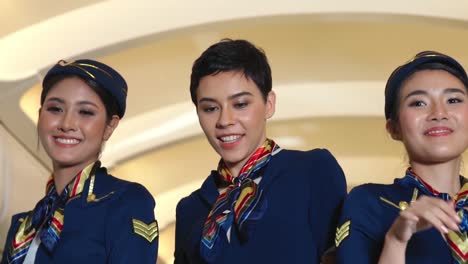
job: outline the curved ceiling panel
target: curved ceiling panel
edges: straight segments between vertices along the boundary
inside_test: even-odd
[[[80,0],[68,1],[46,0],[39,1],[19,0],[11,1],[5,0],[7,1],[0,1],[0,10],[2,10],[2,15],[0,18],[0,37],[2,37],[27,27],[58,15],[99,2],[104,0]]]
[[[442,1],[412,1],[410,6],[407,2],[394,1],[390,4],[372,1],[329,1],[325,2],[299,1],[295,4],[282,1],[255,1],[241,0],[234,2],[201,0],[182,4],[176,1],[148,1],[137,4],[127,1],[106,1],[76,9],[32,25],[0,39],[0,80],[11,81],[25,78],[35,74],[40,70],[45,68],[58,58],[69,58],[119,44],[144,37],[193,26],[225,21],[283,15],[312,14],[374,14],[409,15],[419,17],[433,17],[456,21],[466,22],[468,15],[462,10],[467,10],[468,3],[462,2],[451,8]],[[25,59],[18,60],[17,54],[27,54]],[[31,43],[42,43],[32,47]]]

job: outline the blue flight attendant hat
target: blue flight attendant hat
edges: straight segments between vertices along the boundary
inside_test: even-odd
[[[462,76],[455,76],[462,81],[465,86],[467,86],[468,78],[463,66],[453,58],[447,55],[433,51],[424,51],[417,54],[409,61],[395,69],[390,76],[387,82],[385,90],[385,115],[386,119],[393,119],[396,117],[392,117],[392,110],[395,106],[395,104],[398,100],[399,91],[404,80],[408,78],[417,68],[418,66],[429,63],[438,63],[446,66],[458,72]]]
[[[128,87],[124,78],[115,70],[109,66],[100,62],[88,59],[83,59],[70,62],[63,60],[61,60],[48,71],[42,83],[44,93],[44,89],[52,77],[60,75],[76,75],[86,79],[92,80],[99,84],[103,89],[110,93],[116,101],[118,109],[117,113],[121,119],[123,117],[126,109],[126,100]]]

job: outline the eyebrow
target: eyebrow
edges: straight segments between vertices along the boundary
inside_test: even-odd
[[[240,92],[229,96],[228,99],[228,100],[232,100],[239,97],[246,96],[253,96],[253,94],[249,92],[245,91],[246,92]],[[204,102],[216,102],[216,100],[212,98],[206,97],[204,97],[199,100],[199,103]]]
[[[90,105],[96,107],[94,108],[99,108],[97,104],[94,103],[89,101],[80,101],[79,100],[78,105]]]
[[[48,101],[45,102],[51,102],[49,101],[55,102],[62,103],[60,104],[65,104],[65,100],[62,99],[58,97],[52,97],[46,100]],[[94,103],[93,102],[84,100],[85,101],[80,101],[76,104],[81,105],[89,105],[93,106],[97,108],[99,108],[98,105],[97,105]]]
[[[466,93],[465,89],[455,88],[448,88],[444,90],[444,94],[451,93],[460,93],[464,95],[466,95]]]
[[[459,93],[465,95],[466,95],[466,92],[463,90],[465,89],[455,88],[446,88],[445,90],[444,88],[443,94]],[[423,90],[416,90],[412,92],[405,96],[404,100],[408,99],[409,97],[417,95],[425,95],[429,94],[425,91]]]
[[[51,101],[60,103],[64,104],[66,102],[62,99],[57,97],[53,97],[49,98],[45,101],[47,102]]]

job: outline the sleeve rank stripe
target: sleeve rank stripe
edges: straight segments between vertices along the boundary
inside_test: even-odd
[[[345,232],[343,237],[339,239],[335,239],[335,243],[336,247],[340,247],[339,246],[342,242],[343,240],[349,236],[349,232]]]
[[[146,234],[151,235],[155,232],[158,232],[158,229],[156,228],[151,229],[147,229],[135,227],[134,228],[135,233],[137,231],[144,232]]]
[[[136,226],[143,228],[150,229],[156,227],[157,227],[157,225],[156,221],[153,222],[149,224],[148,225],[141,221],[136,219],[132,219],[133,225],[134,227],[138,227]]]
[[[158,235],[158,233],[156,230],[155,233],[151,235],[147,235],[147,234],[139,230],[134,230],[134,233],[138,235],[139,235],[145,239],[149,242],[151,243]]]
[[[133,230],[135,234],[139,235],[151,243],[158,235],[158,228],[157,223],[158,222],[154,221],[149,224],[148,225],[141,221],[136,219],[132,219],[133,226]]]
[[[337,231],[344,228],[349,227],[351,222],[352,221],[348,220],[342,224],[338,229],[337,227]]]
[[[349,227],[348,227],[344,229],[343,229],[338,232],[337,231],[336,238],[336,239],[340,240],[345,234],[345,233],[349,233]]]
[[[338,247],[344,239],[348,237],[350,232],[350,228],[351,220],[348,220],[339,227],[337,227],[336,231],[335,242],[335,246]]]

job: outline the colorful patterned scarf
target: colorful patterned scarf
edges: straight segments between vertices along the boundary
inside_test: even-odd
[[[460,180],[462,186],[460,190],[453,198],[455,205],[455,210],[462,220],[459,226],[460,231],[450,231],[446,236],[446,240],[452,252],[452,263],[457,264],[468,263],[468,241],[467,237],[468,225],[468,211],[464,208],[468,206],[468,180],[460,175]],[[395,182],[407,187],[413,188],[417,188],[426,195],[440,198],[446,201],[452,200],[451,199],[450,195],[446,193],[441,193],[433,188],[416,174],[409,168],[406,172],[405,178],[395,180]]]
[[[10,250],[7,255],[8,263],[23,263],[24,259],[35,236],[38,229],[40,229],[39,237],[41,242],[50,253],[60,241],[60,234],[63,228],[64,222],[64,211],[67,201],[76,196],[82,192],[87,178],[94,172],[93,168],[101,166],[99,161],[98,161],[89,165],[77,174],[73,180],[64,188],[62,194],[58,194],[54,183],[53,176],[50,177],[46,186],[46,196],[38,202],[34,209],[22,222],[17,232],[12,241]]]
[[[219,180],[227,186],[226,190],[219,195],[210,212],[206,220],[204,225],[201,243],[201,255],[208,263],[212,263],[223,248],[230,242],[227,234],[231,227],[235,227],[242,241],[246,241],[255,223],[262,218],[267,206],[266,200],[262,196],[262,190],[260,190],[254,180],[261,176],[263,170],[270,160],[272,155],[279,147],[274,141],[267,139],[261,147],[257,149],[253,155],[248,160],[241,170],[238,177],[232,176],[222,159],[218,166],[218,170]]]

